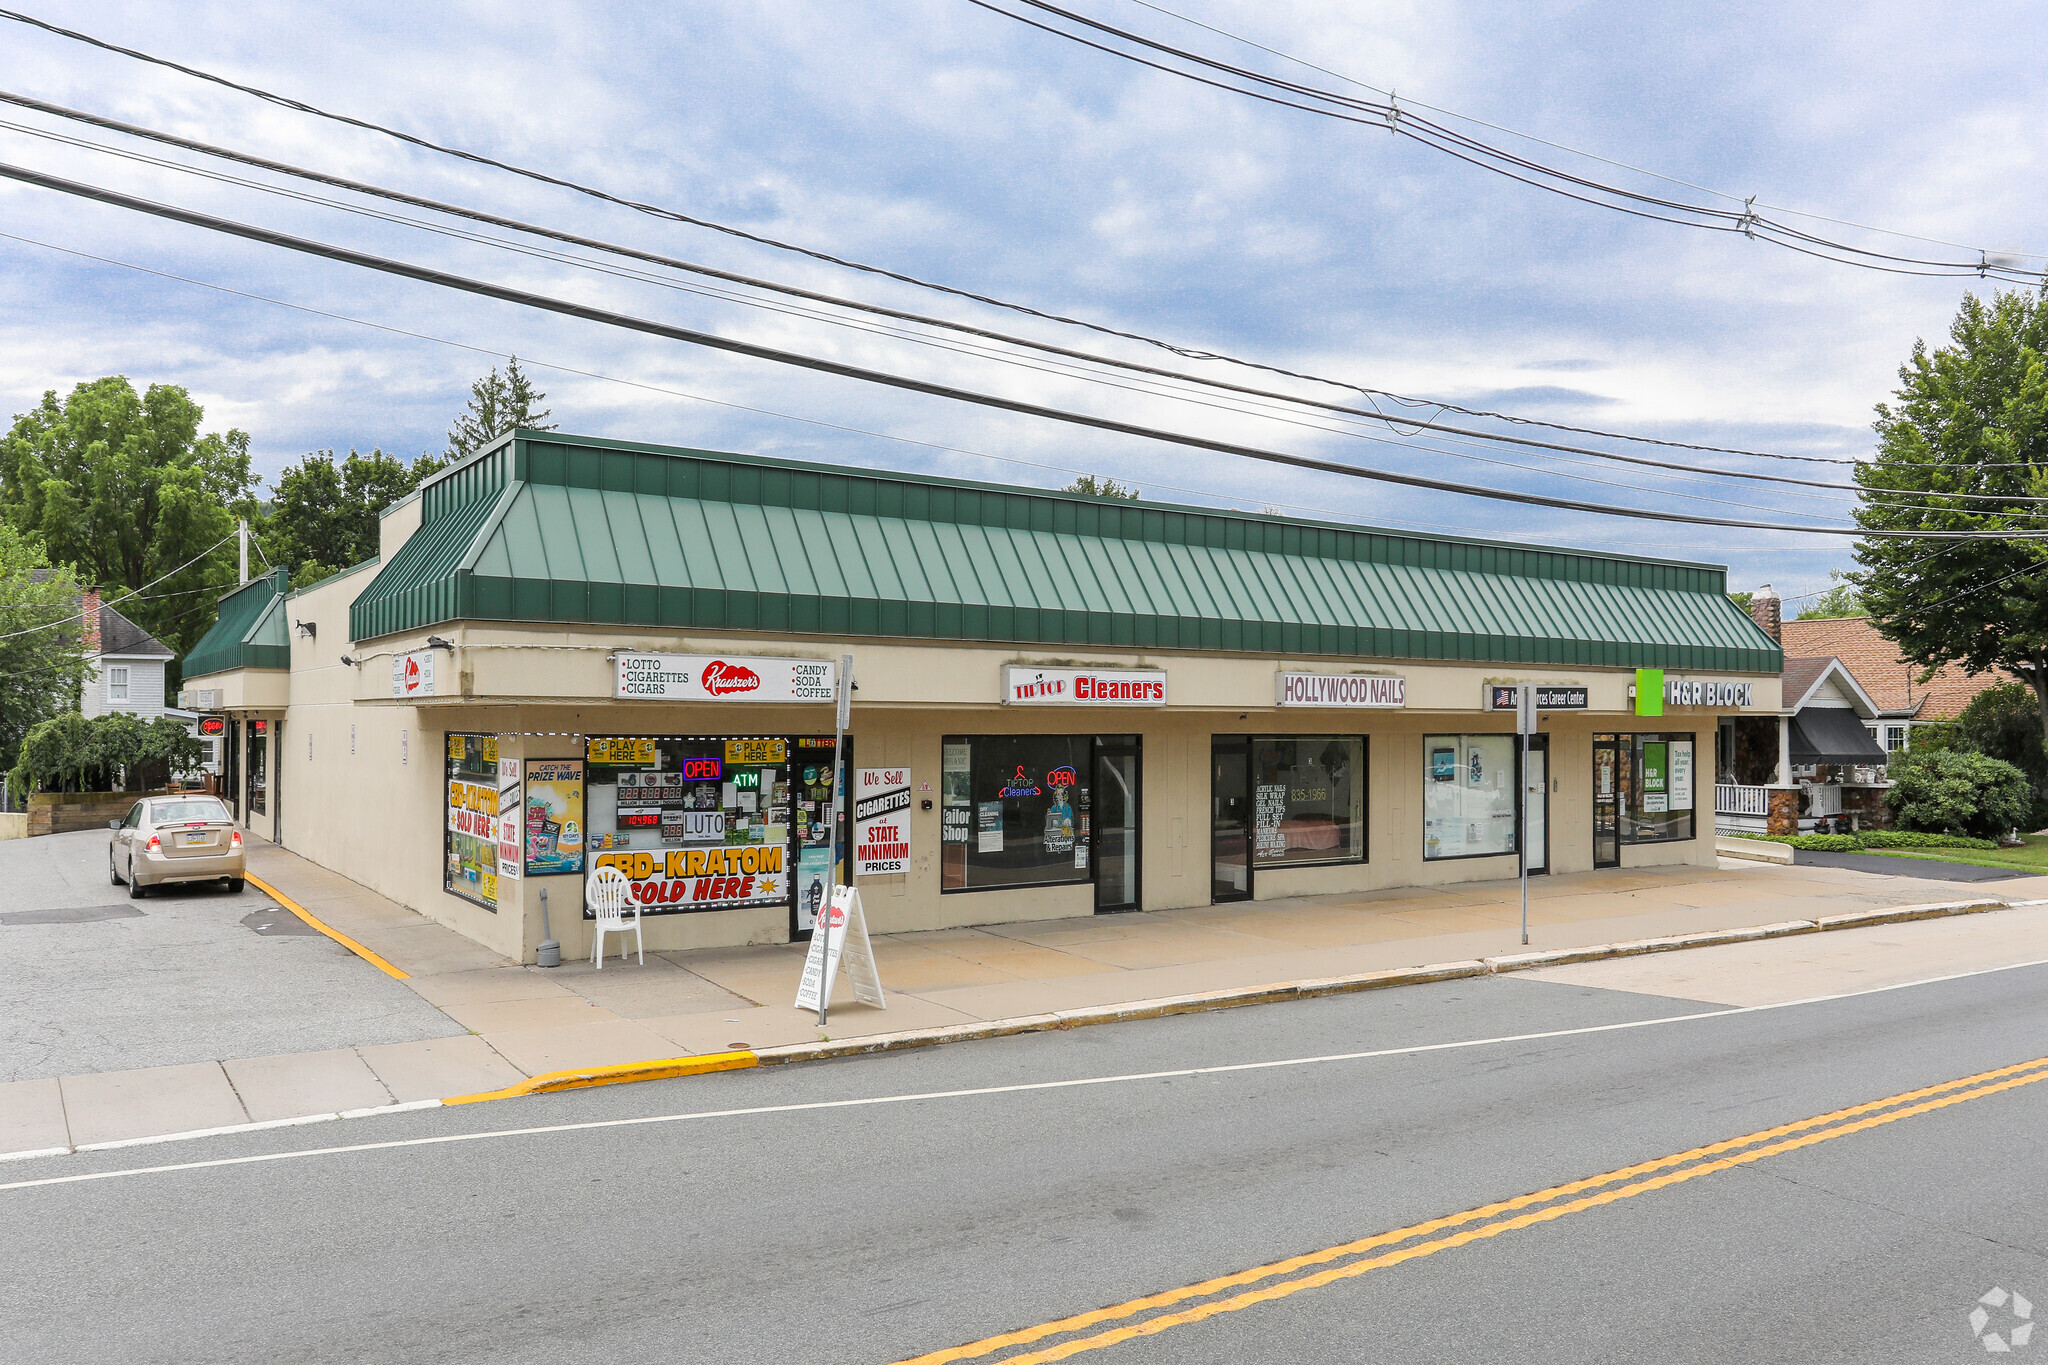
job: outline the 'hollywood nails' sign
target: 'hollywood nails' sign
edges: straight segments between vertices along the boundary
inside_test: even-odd
[[[1405,706],[1405,678],[1386,676],[1332,675],[1306,673],[1280,672],[1276,681],[1277,705],[1284,706],[1358,708],[1400,708]]]
[[[1007,665],[1004,676],[1004,703],[1022,705],[1115,705],[1158,706],[1166,704],[1167,673],[1162,670],[1127,670],[1023,667]]]
[[[836,695],[836,664],[830,661],[730,655],[677,655],[622,652],[615,656],[615,698],[642,700],[765,702],[833,702]]]

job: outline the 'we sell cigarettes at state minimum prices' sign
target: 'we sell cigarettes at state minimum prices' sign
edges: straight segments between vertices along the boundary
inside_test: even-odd
[[[911,804],[910,774],[907,768],[856,768],[853,781],[855,876],[898,875],[909,871],[911,847],[908,817]]]
[[[676,655],[620,651],[615,657],[614,697],[622,700],[770,702],[833,702],[836,694],[837,666],[834,661],[733,655]]]

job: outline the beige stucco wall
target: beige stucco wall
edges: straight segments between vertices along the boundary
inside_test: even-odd
[[[1209,749],[1212,734],[1363,734],[1369,738],[1368,863],[1256,872],[1258,899],[1512,877],[1514,857],[1427,862],[1421,857],[1424,734],[1512,731],[1512,716],[1481,711],[1484,683],[1519,681],[1587,685],[1593,711],[1545,716],[1551,747],[1550,859],[1555,872],[1591,867],[1591,736],[1597,731],[1693,731],[1700,740],[1698,807],[1710,811],[1714,711],[1671,708],[1661,720],[1628,715],[1629,670],[1523,670],[1374,660],[1349,670],[1329,661],[1094,650],[1076,653],[917,643],[693,635],[601,628],[454,626],[437,631],[457,646],[436,656],[437,697],[402,704],[390,698],[391,654],[423,646],[426,632],[349,647],[347,606],[368,577],[356,575],[292,599],[293,618],[317,624],[312,641],[294,632],[290,710],[273,766],[286,846],[513,957],[528,960],[541,937],[539,890],[548,889],[554,933],[569,958],[589,951],[576,876],[504,882],[497,914],[442,889],[443,747],[448,732],[499,734],[505,758],[581,757],[581,734],[785,735],[831,733],[830,707],[736,703],[688,705],[611,701],[610,650],[857,658],[852,760],[857,766],[909,765],[915,789],[911,819],[913,872],[865,886],[871,927],[880,932],[1089,915],[1092,886],[943,894],[938,889],[940,747],[947,733],[1133,733],[1141,736],[1141,896],[1147,910],[1210,902]],[[1169,671],[1169,707],[1008,707],[998,704],[1000,669],[1008,663],[1163,667]],[[1273,674],[1282,670],[1398,674],[1408,679],[1405,711],[1275,707]],[[645,942],[651,951],[786,940],[786,908],[648,917]],[[1699,819],[1699,839],[1623,849],[1624,867],[1712,862],[1711,818]],[[1779,706],[1777,677],[1752,677],[1757,714]]]

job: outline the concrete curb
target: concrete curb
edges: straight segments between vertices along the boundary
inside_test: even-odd
[[[1722,836],[1716,839],[1716,856],[1789,866],[1795,863],[1794,850],[1791,846],[1767,841]]]
[[[448,1106],[612,1084],[668,1078],[753,1067],[758,1064],[757,1055],[750,1049],[542,1073],[497,1091],[445,1097],[438,1103]]]
[[[963,1041],[1334,995],[1584,962],[2005,909],[2010,903],[2000,900],[1924,904],[1742,928],[1534,952],[1245,988],[1227,989],[1097,1007],[875,1035],[838,1041],[786,1045],[757,1051],[759,1066],[865,1055]]]
[[[357,940],[333,928],[314,916],[277,888],[263,879],[245,872],[245,880],[309,926],[398,980],[409,980],[409,975]]]
[[[179,1133],[1,1154],[0,1162],[121,1148],[593,1087],[903,1050],[951,1043],[1447,981],[1560,965],[1994,911],[2048,902],[1990,900],[1933,903],[1855,912],[1775,924],[1517,954],[1243,988],[1235,988],[846,1039],[696,1055],[542,1073],[500,1090]]]

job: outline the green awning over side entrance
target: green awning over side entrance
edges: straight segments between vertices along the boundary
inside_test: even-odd
[[[351,608],[356,640],[463,619],[877,636],[1075,646],[1772,673],[1783,667],[1778,647],[1727,599],[1721,567],[1403,534],[1284,518],[1049,493],[925,477],[519,432],[425,487],[422,524]]]
[[[290,590],[289,571],[281,566],[265,577],[254,579],[221,600],[216,622],[185,657],[182,676],[187,679],[242,668],[290,669],[289,625],[283,603]]]

